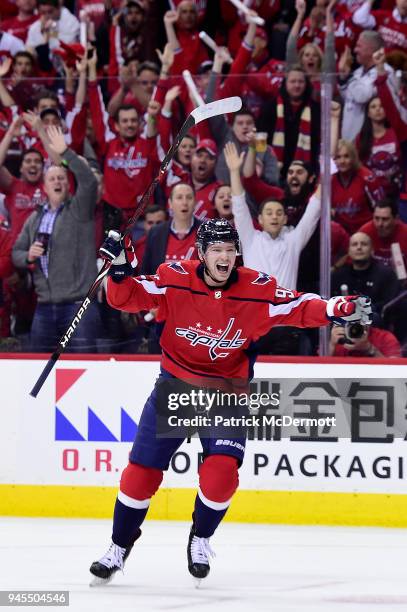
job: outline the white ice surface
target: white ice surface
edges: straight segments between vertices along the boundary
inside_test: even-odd
[[[111,585],[90,589],[88,566],[108,549],[112,522],[104,520],[0,518],[0,590],[70,590],[70,606],[61,610],[88,612],[159,611],[228,612],[267,610],[273,612],[393,612],[407,610],[407,530],[395,529],[284,526],[224,523],[210,542],[218,555],[212,564],[210,576],[196,590],[187,571],[185,550],[189,527],[188,523],[148,521],[144,526],[142,538],[138,541],[127,562],[124,575],[117,575]],[[56,608],[31,608],[55,610]]]

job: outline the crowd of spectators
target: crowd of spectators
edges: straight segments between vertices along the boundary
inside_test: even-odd
[[[324,82],[332,84],[331,129],[331,295],[363,294],[373,298],[374,324],[357,338],[350,338],[344,328],[333,327],[329,350],[332,355],[396,357],[407,354],[407,0],[245,0],[246,12],[238,11],[229,0],[31,0],[0,0],[0,350],[52,352],[96,276],[98,248],[109,229],[124,231],[186,116],[200,103],[239,94],[244,107],[232,116],[217,116],[194,127],[184,139],[141,218],[131,231],[142,274],[154,274],[161,262],[196,258],[195,235],[202,220],[219,217],[227,219],[240,231],[243,264],[274,276],[287,289],[320,292],[319,268],[321,132],[321,90]],[[79,352],[159,352],[159,330],[152,311],[135,315],[111,310],[102,289],[73,336],[68,349]],[[260,341],[259,350],[267,354],[319,354],[315,334],[287,328],[274,330]],[[216,51],[205,45],[199,32],[205,32],[214,40]]]

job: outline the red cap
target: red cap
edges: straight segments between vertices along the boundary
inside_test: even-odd
[[[199,142],[197,146],[196,151],[197,152],[201,150],[204,150],[214,157],[218,156],[218,152],[216,144],[212,139],[204,139]]]
[[[67,44],[60,40],[60,48],[54,49],[53,53],[60,56],[67,65],[67,66],[75,68],[76,62],[81,60],[85,53],[85,49],[80,43],[76,43]]]

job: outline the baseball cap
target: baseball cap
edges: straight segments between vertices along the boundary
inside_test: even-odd
[[[127,0],[126,4],[124,5],[128,8],[134,7],[134,6],[140,9],[141,11],[146,12],[146,8],[142,0]]]
[[[58,109],[57,109],[53,107],[50,107],[43,109],[40,114],[41,121],[47,114],[52,114],[58,118],[60,120],[62,119],[61,115]]]
[[[213,64],[213,62],[209,60],[205,60],[205,61],[201,63],[197,70],[197,74],[200,75],[204,74],[209,71],[212,70]]]
[[[309,175],[315,174],[315,171],[311,163],[302,160],[294,159],[290,164],[290,166],[295,165],[301,166],[303,168],[307,171]]]
[[[75,67],[77,61],[81,60],[85,53],[84,47],[80,43],[76,43],[66,44],[63,40],[59,41],[60,47],[52,50],[52,52],[56,55],[60,56],[65,63],[66,63],[68,67]]]
[[[211,156],[216,157],[218,153],[217,147],[215,142],[211,139],[202,139],[198,144],[196,148],[196,152],[199,152],[200,150],[204,150],[208,152]]]

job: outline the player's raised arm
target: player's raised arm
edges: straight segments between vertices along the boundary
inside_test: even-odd
[[[239,234],[243,249],[248,247],[252,240],[256,232],[254,228],[250,212],[247,204],[244,190],[240,174],[244,159],[244,153],[239,154],[237,150],[236,145],[232,142],[227,142],[224,149],[225,160],[230,173],[231,188],[232,196],[232,205],[236,228]]]
[[[107,288],[107,300],[112,307],[129,312],[137,312],[159,307],[163,301],[166,289],[156,286],[156,276],[135,276],[135,272],[138,262],[133,245],[129,236],[122,236],[112,229],[99,250],[99,256],[112,262],[108,275]]]
[[[269,306],[269,315],[272,320],[272,325],[290,325],[301,328],[326,326],[332,321],[341,325],[351,322],[360,322],[366,325],[371,323],[371,300],[364,296],[335,296],[328,300],[322,299],[319,295],[311,293],[301,293],[277,286],[273,301]]]

